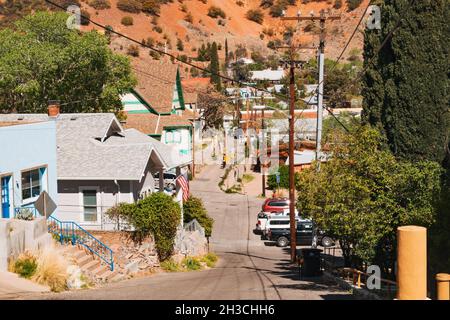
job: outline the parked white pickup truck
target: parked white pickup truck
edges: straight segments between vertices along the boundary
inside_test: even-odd
[[[269,229],[286,229],[290,228],[290,218],[288,214],[276,214],[264,212],[258,213],[258,218],[256,226],[257,231],[261,232],[263,240],[265,239]],[[310,221],[308,220],[302,220],[297,214],[295,217],[296,221]]]

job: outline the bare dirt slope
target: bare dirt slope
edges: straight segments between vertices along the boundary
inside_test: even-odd
[[[244,44],[249,51],[259,51],[267,54],[271,52],[267,47],[268,40],[281,39],[287,25],[295,26],[296,22],[285,22],[278,18],[271,17],[268,9],[264,9],[264,21],[262,25],[249,20],[245,16],[249,9],[259,8],[261,0],[244,0],[242,6],[238,5],[239,1],[231,0],[207,0],[206,4],[199,0],[189,0],[177,1],[161,6],[161,13],[156,23],[162,30],[161,34],[154,30],[153,17],[144,13],[134,14],[119,10],[116,6],[118,0],[110,0],[112,8],[104,10],[96,10],[83,2],[81,6],[91,14],[91,19],[105,25],[110,25],[116,30],[136,39],[141,40],[151,37],[163,48],[167,42],[167,50],[176,54],[184,54],[190,57],[196,57],[197,53],[194,51],[204,43],[215,41],[224,44],[226,38],[231,51],[239,44]],[[296,15],[299,9],[303,15],[318,14],[321,9],[330,10],[334,14],[342,15],[341,21],[335,21],[327,23],[327,41],[326,52],[329,58],[335,58],[339,55],[347,40],[357,24],[369,0],[364,0],[358,9],[348,13],[344,0],[342,9],[333,9],[334,0],[324,1],[314,1],[304,4],[299,0],[296,6],[290,6],[287,11],[288,16]],[[313,32],[303,32],[307,22],[303,22],[297,28],[299,37],[298,41],[306,45],[318,44],[318,35]],[[219,7],[226,13],[226,19],[215,19],[207,15],[208,9],[213,5]],[[348,57],[352,48],[362,49],[363,34],[359,31],[343,57]],[[120,23],[123,16],[132,16],[134,21],[133,26],[125,26]],[[177,39],[183,40],[184,46],[183,51],[178,51],[176,45]],[[192,15],[192,23],[185,21],[187,13]],[[310,50],[303,53],[310,58],[315,53]],[[125,47],[128,43],[119,41],[119,46]],[[272,37],[266,34],[270,28],[273,32]],[[218,53],[224,58],[224,49]],[[187,9],[185,13],[182,9],[183,3]],[[90,24],[87,29],[97,28]],[[260,36],[266,31],[263,40]],[[220,20],[226,25],[219,25]]]

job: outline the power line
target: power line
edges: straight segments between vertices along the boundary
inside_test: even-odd
[[[140,41],[139,41],[105,26],[93,20],[86,16],[80,14],[80,17],[103,29],[109,31],[107,32],[113,33],[134,43],[154,51],[158,53],[169,57],[181,63],[197,69],[204,72],[208,73],[212,76],[216,76],[222,79],[229,81],[233,83],[237,83],[243,86],[248,86],[264,92],[272,94],[270,91],[264,88],[260,88],[257,86],[242,82],[220,74],[212,72],[206,68],[200,67],[192,63],[183,60],[172,54],[153,47]],[[62,10],[67,10],[64,7],[49,0],[44,1]],[[274,93],[275,97],[276,95],[281,100],[287,101],[288,97]]]

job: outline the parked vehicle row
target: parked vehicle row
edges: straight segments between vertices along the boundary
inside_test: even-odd
[[[262,240],[268,240],[276,243],[277,246],[282,247],[289,246],[291,238],[289,208],[289,200],[286,198],[272,198],[266,199],[262,207],[263,210],[257,215],[256,231],[262,234]],[[295,218],[296,226],[296,241],[298,245],[311,245],[314,243],[326,247],[334,246],[334,240],[323,231],[317,229],[313,221],[306,219],[302,219],[296,210]]]

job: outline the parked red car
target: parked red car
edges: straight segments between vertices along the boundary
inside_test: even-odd
[[[289,206],[290,202],[288,198],[267,198],[262,206],[262,211],[265,212],[282,212],[287,209],[289,209]]]

